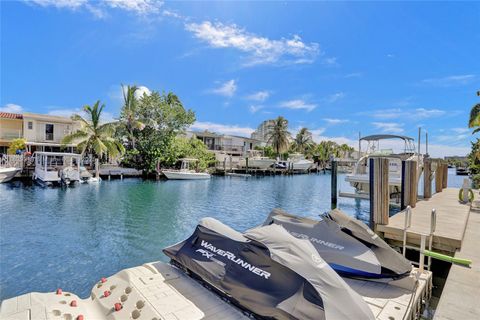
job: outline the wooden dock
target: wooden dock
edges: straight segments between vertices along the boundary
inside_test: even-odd
[[[407,232],[407,245],[420,247],[420,236],[423,234],[428,236],[430,234],[431,218],[431,213],[432,209],[436,209],[436,228],[433,237],[433,250],[446,252],[452,254],[461,248],[469,215],[470,206],[466,204],[461,204],[458,200],[459,189],[455,188],[445,188],[443,192],[437,193],[428,200],[420,200],[412,210],[411,219],[411,226]],[[383,233],[385,240],[397,244],[403,242],[403,231],[405,223],[405,210],[391,217],[386,225],[377,224],[377,231]]]
[[[434,320],[464,319],[480,319],[480,305],[479,301],[480,293],[480,251],[479,247],[480,243],[480,213],[472,210],[469,215],[467,228],[464,236],[462,248],[454,254],[455,256],[472,260],[471,268],[456,265],[452,265],[436,311],[434,316]]]

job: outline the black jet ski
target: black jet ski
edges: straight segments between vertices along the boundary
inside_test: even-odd
[[[184,241],[162,250],[171,259],[173,264],[184,270],[194,278],[199,279],[208,287],[252,316],[262,319],[374,319],[372,312],[361,296],[351,289],[344,281],[318,254],[310,242],[293,237],[281,226],[275,224],[256,228],[242,234],[211,218],[205,218],[199,224],[192,235]]]
[[[277,224],[283,226],[289,233],[298,238],[309,240],[316,249],[321,257],[336,271],[343,276],[367,279],[397,279],[402,278],[410,274],[412,267],[409,261],[393,249],[382,239],[364,224],[357,220],[336,209],[323,216],[321,221],[289,214],[279,209],[274,209],[270,214],[263,225]]]

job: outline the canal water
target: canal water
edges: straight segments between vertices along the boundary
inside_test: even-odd
[[[0,300],[32,291],[52,291],[59,287],[77,294],[84,298],[88,296],[93,286],[101,276],[109,276],[123,269],[158,260],[167,261],[161,249],[189,237],[200,218],[208,216],[216,218],[237,230],[242,231],[262,223],[271,209],[278,207],[302,216],[316,217],[330,209],[330,174],[311,174],[309,175],[253,177],[247,179],[234,177],[214,177],[210,180],[196,181],[145,181],[138,179],[103,181],[99,184],[84,184],[71,188],[44,188],[18,181],[0,185]],[[368,201],[339,198],[339,208],[359,219],[368,221]],[[341,191],[352,192],[341,174],[338,179]],[[462,179],[450,174],[449,186],[460,186]]]

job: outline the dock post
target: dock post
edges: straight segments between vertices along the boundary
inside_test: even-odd
[[[431,165],[431,161],[427,156],[424,160],[424,188],[423,193],[424,195],[424,199],[430,199],[432,195],[432,178]]]
[[[98,180],[100,175],[99,174],[99,160],[97,157],[95,160],[95,171],[96,179]]]
[[[389,158],[369,158],[369,171],[370,217],[370,227],[374,232],[377,224],[385,225],[388,224],[389,216],[389,202],[390,198],[389,191]]]
[[[250,158],[246,157],[246,174],[248,174],[249,168],[249,159]]]
[[[445,163],[443,163],[443,174],[442,185],[442,189],[443,189],[447,188],[448,182],[448,165]]]
[[[227,158],[225,157],[224,156],[223,163],[223,167],[224,175],[226,175],[226,162]]]
[[[442,192],[443,186],[443,173],[444,173],[442,165],[439,161],[436,162],[435,179],[435,189],[436,193],[438,193]]]
[[[230,154],[229,159],[230,167],[230,171],[231,173],[233,169],[232,166],[232,157]]]
[[[337,190],[337,161],[333,160],[331,162],[331,208],[332,210],[337,208],[338,195]]]
[[[469,189],[470,183],[468,178],[465,178],[463,182],[462,189],[462,200],[464,204],[469,203]]]
[[[417,176],[417,162],[410,160],[403,160],[402,163],[402,168],[401,191],[401,210],[405,209],[408,204],[413,208],[416,206],[417,198],[418,185]]]
[[[422,273],[424,272],[424,256],[425,258],[424,251],[425,253],[426,236],[423,234],[421,234],[420,254],[419,265],[419,272]]]

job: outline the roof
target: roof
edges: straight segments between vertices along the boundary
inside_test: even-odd
[[[45,114],[25,113],[24,112],[23,117],[26,119],[32,119],[44,121],[50,121],[55,122],[55,121],[63,123],[73,123],[74,121],[69,117],[60,116]]]
[[[71,153],[53,152],[35,152],[34,154],[50,156],[68,156],[77,157],[81,157],[81,154]]]
[[[0,118],[9,119],[23,119],[23,115],[21,114],[5,112],[0,112]]]
[[[410,137],[406,136],[396,135],[382,134],[378,134],[376,135],[372,135],[363,137],[359,140],[371,141],[389,139],[400,139],[406,141],[413,141],[414,139]]]

